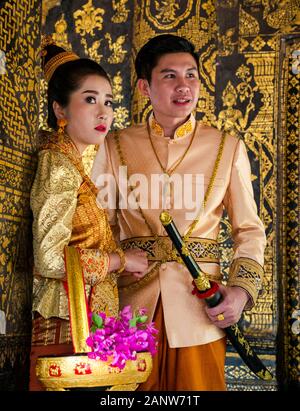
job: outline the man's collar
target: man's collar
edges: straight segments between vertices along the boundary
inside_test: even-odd
[[[183,124],[178,127],[175,131],[174,136],[174,140],[183,138],[188,136],[191,135],[194,129],[196,123],[195,118],[193,114],[191,114],[188,120]],[[148,119],[151,132],[156,135],[162,137],[164,137],[164,130],[156,120],[154,116],[153,111]]]

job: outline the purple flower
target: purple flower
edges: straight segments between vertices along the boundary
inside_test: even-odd
[[[91,326],[90,334],[86,341],[87,345],[91,348],[91,352],[88,353],[88,357],[93,359],[106,361],[110,358],[112,367],[118,367],[122,369],[125,367],[127,360],[135,360],[137,352],[150,352],[153,356],[157,351],[157,345],[156,336],[158,332],[153,323],[146,324],[147,317],[145,307],[139,310],[134,314],[130,306],[126,306],[120,312],[118,318],[108,317],[103,312],[96,314],[90,314]]]

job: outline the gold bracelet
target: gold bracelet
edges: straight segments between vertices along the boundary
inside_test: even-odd
[[[121,274],[125,269],[126,260],[124,250],[123,252],[122,248],[118,247],[115,251],[119,256],[120,260],[120,267],[116,272],[116,274]]]

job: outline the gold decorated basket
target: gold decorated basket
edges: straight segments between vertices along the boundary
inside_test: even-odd
[[[137,353],[137,360],[127,360],[124,368],[112,367],[110,360],[105,361],[88,358],[87,352],[91,349],[86,345],[86,340],[89,334],[89,329],[82,272],[81,273],[80,260],[77,250],[73,247],[66,247],[65,252],[65,260],[67,271],[69,295],[69,308],[73,343],[75,354],[63,356],[58,356],[38,357],[36,365],[36,375],[39,380],[48,391],[62,391],[74,389],[115,390],[134,391],[139,384],[146,381],[152,369],[152,357],[150,353],[146,352]]]
[[[131,391],[136,389],[139,383],[146,381],[152,369],[152,358],[150,353],[137,353],[137,360],[128,360],[125,366],[122,370],[117,367],[111,367],[109,361],[105,361],[89,359],[87,354],[55,357],[42,357],[38,358],[36,368],[36,374],[40,381],[48,391],[63,391],[78,388],[97,388],[107,390],[122,390]]]

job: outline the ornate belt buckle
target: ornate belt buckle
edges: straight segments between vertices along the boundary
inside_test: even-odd
[[[163,237],[158,237],[158,238],[155,245],[155,253],[156,259],[161,261],[164,262],[173,260],[172,255],[172,245],[171,241],[167,238]]]

